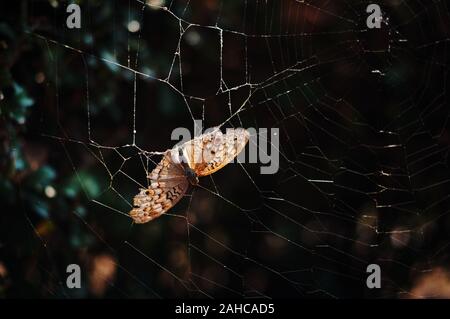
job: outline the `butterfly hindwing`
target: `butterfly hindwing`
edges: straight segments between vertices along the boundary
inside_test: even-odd
[[[145,223],[154,219],[160,216],[166,212],[178,202],[184,195],[189,187],[189,183],[184,175],[182,167],[178,164],[173,162],[170,152],[168,151],[160,162],[148,176],[149,180],[149,187],[141,190],[133,199],[133,208],[130,213],[130,215],[136,223]]]
[[[159,217],[173,207],[184,195],[187,191],[190,184],[187,175],[193,173],[195,178],[212,174],[226,165],[230,162],[242,151],[249,139],[249,134],[247,130],[241,128],[235,129],[230,129],[224,134],[217,128],[211,132],[207,133],[165,152],[163,157],[156,167],[148,174],[149,185],[148,188],[142,188],[138,194],[133,198],[133,208],[130,212],[130,215],[136,223],[145,223]]]

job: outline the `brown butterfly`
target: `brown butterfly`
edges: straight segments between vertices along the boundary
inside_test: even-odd
[[[133,198],[133,208],[129,214],[136,223],[145,223],[154,219],[162,215],[175,205],[184,195],[188,189],[189,185],[198,185],[198,177],[210,175],[223,167],[233,160],[243,149],[249,140],[249,132],[244,128],[230,129],[224,134],[217,128],[211,132],[201,135],[181,145],[166,151],[160,163],[148,174],[149,184],[148,188],[139,190],[141,191]]]

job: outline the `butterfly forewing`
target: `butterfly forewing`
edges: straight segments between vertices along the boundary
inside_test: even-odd
[[[243,150],[249,139],[249,134],[247,130],[239,128],[240,129],[228,129],[225,135],[218,129],[206,134],[186,143],[185,150],[185,154],[187,154],[189,165],[196,173],[199,177],[209,175],[217,171],[229,163]]]
[[[166,212],[178,202],[185,194],[189,186],[189,182],[186,173],[186,167],[192,169],[195,173],[199,177],[211,174],[222,168],[230,162],[242,151],[249,139],[249,134],[247,130],[241,128],[237,129],[230,129],[224,134],[218,129],[200,136],[170,150],[166,151],[161,161],[148,175],[149,187],[141,190],[133,199],[133,208],[130,213],[130,215],[136,223],[145,223],[154,219],[160,216]]]

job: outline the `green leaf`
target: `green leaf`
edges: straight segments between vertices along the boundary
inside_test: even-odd
[[[49,218],[49,207],[48,203],[44,201],[40,198],[32,194],[28,194],[27,198],[30,206],[33,211],[37,213],[40,217],[47,219]]]
[[[11,151],[11,156],[13,163],[14,167],[13,169],[17,171],[21,171],[27,168],[27,163],[25,159],[24,158],[22,151],[16,146],[14,146]]]
[[[14,83],[15,95],[15,97],[18,101],[20,106],[24,108],[27,108],[33,105],[34,104],[34,100],[28,96],[26,92],[21,86],[16,83]]]
[[[105,64],[111,71],[115,73],[116,72],[119,70],[119,66],[116,64],[117,62],[116,58],[109,52],[107,51],[103,51],[101,55],[102,59]]]
[[[93,176],[89,175],[88,175],[84,178],[83,182],[85,189],[88,194],[89,198],[95,198],[99,196],[101,191],[100,187],[97,181]]]
[[[40,168],[32,174],[31,174],[27,180],[27,181],[33,188],[38,190],[41,191],[53,181],[56,177],[56,173],[54,169],[52,167],[48,166],[43,166]]]
[[[79,171],[78,174],[74,174],[69,181],[63,188],[63,192],[66,196],[70,198],[74,198],[80,194],[78,193],[85,191],[89,199],[95,198],[99,196],[101,192],[101,188],[99,182],[95,176],[86,171]]]

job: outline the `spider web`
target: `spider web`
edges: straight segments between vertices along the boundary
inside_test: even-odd
[[[52,74],[48,76],[47,115],[42,121],[42,137],[54,146],[53,160],[65,162],[61,174],[73,174],[84,194],[66,209],[72,227],[92,238],[74,253],[75,261],[84,250],[104,251],[113,257],[118,276],[108,279],[110,294],[128,297],[296,297],[409,297],[416,278],[448,263],[449,232],[448,105],[448,53],[450,20],[447,1],[380,1],[384,16],[381,30],[369,30],[366,25],[368,1],[151,1],[82,3],[82,29],[69,31],[58,17],[49,31],[39,27],[29,32],[29,38],[39,42],[48,57]],[[194,121],[201,119],[205,127],[279,128],[280,170],[274,175],[261,175],[261,163],[231,164],[205,179],[166,214],[149,224],[134,225],[128,215],[134,194],[148,183],[146,176],[160,160],[162,152],[172,147],[171,131],[179,126],[194,130]],[[65,273],[57,267],[46,268],[51,281],[60,285],[46,294],[71,296],[72,292],[60,282]],[[374,262],[382,268],[382,289],[368,290],[366,267]],[[86,172],[94,174],[100,189],[93,188]],[[39,1],[30,3],[30,15],[38,13]],[[49,255],[58,254],[41,238],[44,249]],[[109,6],[107,18],[97,14],[103,6]],[[64,2],[54,9],[64,17]],[[85,212],[77,209],[79,202],[87,201]],[[66,223],[51,215],[57,228]],[[68,74],[77,80],[66,86]]]

